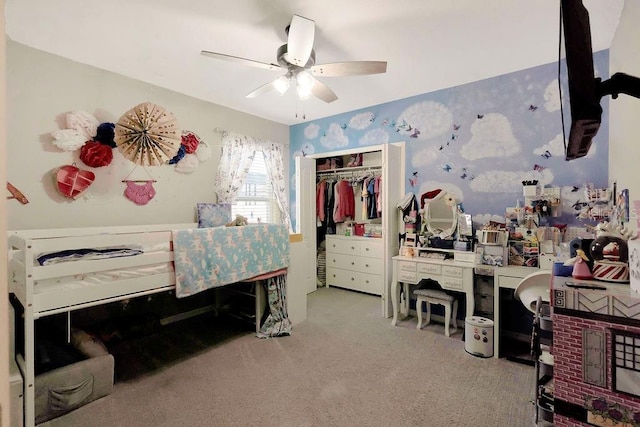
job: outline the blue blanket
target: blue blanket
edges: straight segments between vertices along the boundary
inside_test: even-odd
[[[258,224],[239,227],[222,227],[172,230],[176,283],[176,296],[180,298],[193,295],[204,290],[242,281],[262,274],[287,267],[289,263],[289,231],[286,225],[268,224]]]

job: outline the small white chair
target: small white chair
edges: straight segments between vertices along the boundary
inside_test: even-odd
[[[456,298],[448,294],[443,291],[431,289],[417,289],[413,292],[416,297],[416,309],[418,322],[417,329],[422,329],[423,325],[422,316],[422,304],[426,303],[426,326],[430,323],[431,312],[430,305],[435,304],[444,306],[445,312],[445,334],[448,338],[450,335],[449,324],[452,324],[454,332],[457,332],[457,325],[456,320],[457,316],[458,302]]]

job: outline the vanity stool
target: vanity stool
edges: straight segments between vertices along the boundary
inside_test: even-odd
[[[445,312],[445,336],[450,337],[449,322],[453,325],[454,332],[457,332],[457,325],[456,321],[457,315],[458,302],[456,298],[440,290],[428,289],[416,289],[413,293],[417,298],[416,303],[417,321],[418,319],[417,329],[422,329],[422,302],[426,303],[426,326],[430,323],[431,312],[430,305],[435,304],[444,306]]]

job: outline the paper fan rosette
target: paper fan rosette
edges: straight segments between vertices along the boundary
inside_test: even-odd
[[[149,102],[138,105],[125,113],[118,121],[115,128],[115,141],[118,148],[124,157],[139,165],[146,166],[152,166],[163,165],[168,160],[175,156],[181,145],[181,132],[177,127],[175,116],[164,108]]]

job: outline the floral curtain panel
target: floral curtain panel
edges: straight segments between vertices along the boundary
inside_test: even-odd
[[[289,205],[287,199],[287,194],[285,184],[285,178],[284,173],[285,169],[283,160],[284,156],[283,144],[272,142],[267,142],[262,144],[262,149],[268,174],[273,186],[274,193],[280,210],[281,219],[281,223],[285,224],[291,231],[292,227],[289,212]]]
[[[233,204],[246,178],[256,151],[262,151],[264,155],[266,168],[273,186],[274,194],[280,210],[281,223],[286,225],[291,230],[291,224],[284,172],[284,145],[276,142],[265,141],[255,138],[224,131],[222,139],[222,149],[220,161],[214,184],[214,188],[218,198],[218,203],[226,203]]]
[[[269,311],[269,315],[261,327],[260,331],[256,336],[263,338],[286,336],[291,335],[292,325],[288,317],[286,295],[287,273],[274,277],[268,278],[266,282],[266,287],[268,299]]]
[[[214,191],[217,193],[218,203],[225,203],[232,204],[241,188],[254,158],[255,146],[251,138],[236,134],[223,132],[222,143],[221,156],[214,184]]]

